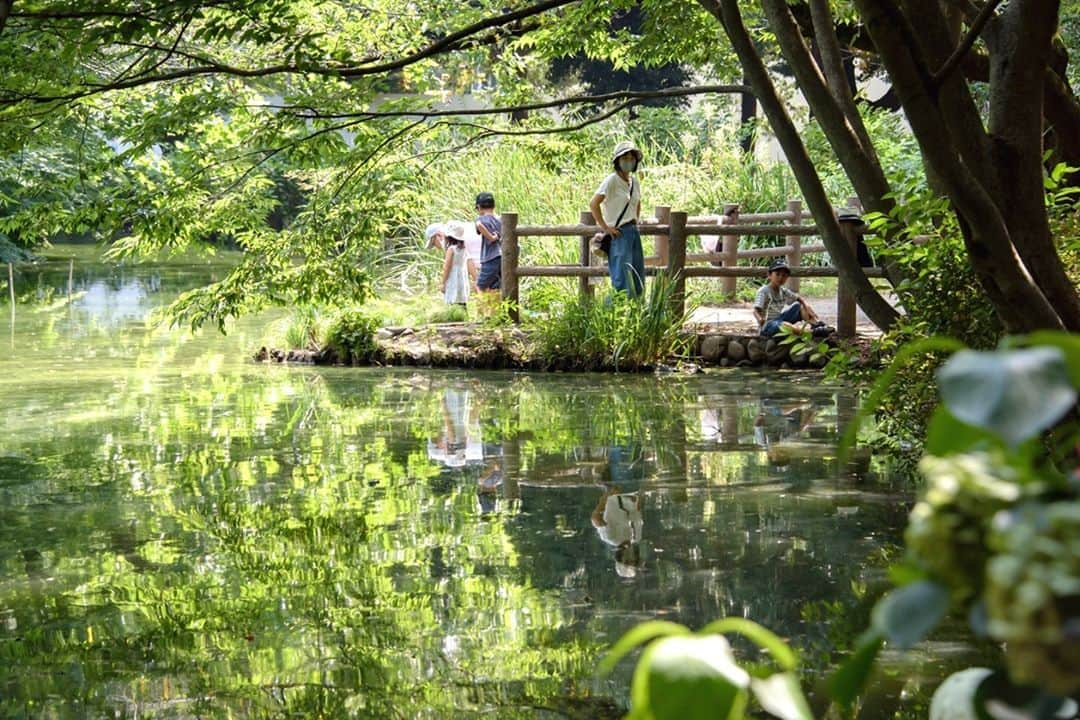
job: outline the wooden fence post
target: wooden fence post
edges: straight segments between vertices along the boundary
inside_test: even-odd
[[[580,238],[580,249],[579,258],[581,266],[588,267],[591,265],[591,241],[592,235],[582,235]],[[592,294],[592,288],[589,281],[589,277],[582,275],[579,279],[579,294],[583,298]],[[593,225],[595,221],[590,210],[580,212],[579,220],[582,225]]]
[[[725,401],[721,408],[721,424],[722,442],[737,444],[739,440],[739,411],[738,406],[733,399],[729,397]]]
[[[685,311],[685,276],[684,272],[686,253],[686,235],[687,213],[681,212],[670,212],[669,247],[669,258],[667,266],[667,276],[674,286],[671,297],[672,314],[676,318],[682,318]]]
[[[801,249],[801,235],[789,235],[786,239],[786,245],[792,248],[787,257],[788,264],[792,267],[800,267],[802,264],[801,260],[802,256]],[[791,216],[789,220],[790,224],[795,225],[801,225],[802,219],[802,203],[801,199],[789,199],[787,203],[787,209]],[[799,277],[791,277],[788,284],[791,290],[798,293],[801,285]]]
[[[725,234],[722,238],[723,267],[735,267],[738,262],[739,235]],[[739,221],[739,204],[724,204],[723,225],[736,225]],[[731,298],[735,296],[737,277],[723,277],[722,282],[722,291],[725,296]]]
[[[16,300],[15,296],[13,264],[8,262],[9,276],[10,312],[10,343],[13,350],[15,346],[15,317],[16,313],[15,308]]]
[[[655,249],[658,260],[657,261],[660,266],[667,266],[669,263],[669,235],[657,235],[655,238]],[[667,206],[656,206],[654,213],[659,225],[666,225],[670,224],[671,207]]]
[[[853,291],[841,277],[838,281],[837,294],[837,330],[840,337],[851,338],[855,336],[856,320],[856,304]],[[852,217],[846,216],[839,220],[840,229],[844,240],[854,253],[856,249],[858,229],[862,223],[861,218],[857,216]]]
[[[520,321],[519,304],[519,284],[517,272],[519,261],[519,245],[516,230],[518,218],[517,213],[502,213],[500,217],[502,225],[501,243],[502,247],[501,264],[501,295],[503,302],[509,302],[508,314],[512,322],[516,324]]]

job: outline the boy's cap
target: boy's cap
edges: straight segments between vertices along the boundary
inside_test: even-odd
[[[782,259],[777,259],[772,262],[768,267],[768,272],[771,273],[780,270],[784,270],[790,273],[790,268],[786,260]]]
[[[464,241],[466,237],[467,231],[465,224],[458,221],[448,221],[443,227],[445,235],[449,238],[452,238],[460,241]]]
[[[484,208],[495,208],[495,199],[492,193],[488,192],[481,192],[476,197],[475,203],[477,207]]]
[[[639,163],[641,161],[643,156],[641,151],[630,141],[623,141],[618,143],[613,153],[612,160],[616,160],[620,157],[628,153],[633,153]]]

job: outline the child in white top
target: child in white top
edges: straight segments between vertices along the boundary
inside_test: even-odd
[[[448,222],[445,227],[446,245],[440,290],[444,295],[445,301],[449,304],[466,305],[469,297],[470,283],[468,269],[468,254],[465,248],[464,237],[464,224],[457,222]]]

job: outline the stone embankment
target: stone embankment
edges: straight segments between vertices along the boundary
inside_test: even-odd
[[[465,322],[417,327],[392,327],[379,329],[375,337],[375,350],[366,358],[343,357],[332,350],[284,350],[261,348],[255,355],[256,361],[330,365],[419,366],[465,368],[555,370],[588,369],[575,366],[571,357],[564,363],[538,359],[530,355],[528,334],[518,328],[490,328]],[[780,344],[777,340],[701,327],[686,326],[691,357],[671,359],[702,366],[729,367],[769,367],[791,369],[811,369],[823,367],[828,360],[824,357],[813,357],[810,351],[791,353],[789,346]],[[830,338],[825,341],[833,346],[835,339]]]

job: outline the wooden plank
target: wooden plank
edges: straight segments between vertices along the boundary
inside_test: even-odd
[[[518,226],[517,237],[575,237],[587,234],[591,235],[600,230],[597,225],[574,225],[530,226]],[[733,229],[740,236],[775,236],[796,235],[805,236],[818,234],[817,226],[784,226],[740,225]],[[701,234],[716,235],[722,229],[712,224],[688,224],[685,229],[688,236]],[[668,235],[671,228],[666,224],[649,224],[643,223],[638,225],[639,233],[643,235]]]
[[[752,267],[745,266],[728,268],[727,267],[689,266],[684,269],[685,277],[758,277],[764,279],[767,270],[764,266]],[[794,267],[791,274],[803,277],[838,277],[837,269],[830,267]],[[871,278],[884,277],[884,272],[882,268],[872,267],[874,268],[863,268],[866,275]]]
[[[516,273],[520,277],[579,277],[583,275],[590,277],[606,277],[608,273],[606,268],[596,266],[587,268],[576,265],[557,265],[555,266],[519,266]],[[738,267],[686,266],[683,272],[684,277],[764,277],[767,269],[762,266],[753,267],[747,266]],[[836,269],[831,267],[792,267],[792,275],[798,275],[802,277],[838,277]],[[863,268],[866,275],[873,278],[884,277],[883,268]],[[665,267],[646,267],[646,276],[653,276],[667,271]]]
[[[686,213],[680,212],[670,212],[669,254],[670,261],[667,268],[669,278],[674,284],[671,296],[671,309],[673,317],[682,319],[685,309],[685,278],[683,271],[685,267],[686,247],[686,235],[684,230],[686,222]]]

